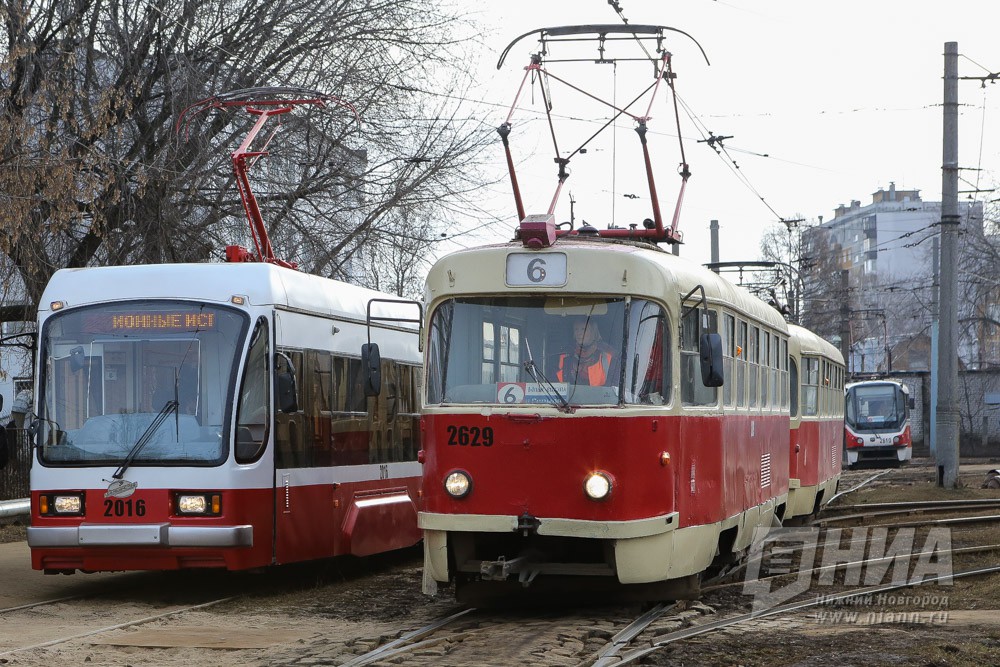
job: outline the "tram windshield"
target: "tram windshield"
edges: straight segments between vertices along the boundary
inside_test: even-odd
[[[845,419],[848,425],[861,430],[897,430],[902,428],[907,417],[908,408],[905,395],[898,385],[891,384],[851,386],[847,393]]]
[[[232,401],[236,362],[247,327],[247,317],[238,311],[190,302],[143,301],[110,304],[59,313],[48,319],[41,334],[42,370],[38,440],[42,462],[58,465],[120,465],[140,438],[146,439],[131,465],[166,463],[209,465],[222,462],[227,452],[227,425]],[[150,428],[160,415],[160,423]]]
[[[450,299],[437,307],[431,319],[427,386],[428,404],[484,403],[503,404],[551,404],[559,407],[630,404],[662,405],[669,401],[669,354],[665,354],[669,330],[663,308],[645,299],[525,296]]]

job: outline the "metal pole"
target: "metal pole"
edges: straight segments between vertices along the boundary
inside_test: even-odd
[[[938,469],[938,485],[946,488],[957,489],[959,460],[959,410],[956,398],[958,386],[957,359],[957,245],[960,219],[958,213],[957,193],[958,183],[958,42],[946,42],[945,47],[943,125],[942,204],[941,228],[940,294],[939,390],[937,410],[937,429],[936,458]]]
[[[720,261],[719,238],[719,221],[714,219],[710,221],[710,246],[711,262],[716,265]],[[719,274],[719,268],[717,267],[712,270]]]

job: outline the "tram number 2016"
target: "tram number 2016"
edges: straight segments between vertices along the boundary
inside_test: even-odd
[[[479,427],[455,426],[451,425],[447,427],[449,446],[471,446],[475,447],[480,446],[491,447],[494,442],[494,433],[492,427],[485,427],[481,429]]]
[[[124,516],[136,516],[141,517],[146,514],[146,504],[144,500],[122,499],[104,499],[104,516],[111,517],[115,516],[119,517]]]

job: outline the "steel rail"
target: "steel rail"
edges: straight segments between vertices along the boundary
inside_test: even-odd
[[[832,508],[825,507],[824,511],[855,510],[876,509],[874,510],[891,509],[903,509],[910,508],[919,509],[925,507],[950,506],[951,505],[957,506],[1000,505],[1000,499],[968,499],[964,500],[907,501],[863,504],[844,505]]]
[[[855,486],[847,490],[838,493],[831,497],[828,503],[832,503],[836,499],[854,491],[864,486],[878,478],[891,472],[891,469],[879,473],[867,479]]]
[[[423,641],[416,641],[428,636],[445,626],[474,611],[476,608],[469,608],[436,620],[429,624],[405,634],[396,639],[369,652],[356,657],[340,666],[343,667],[358,667],[427,646],[442,640],[434,639]]]
[[[13,654],[35,649],[47,647],[90,636],[125,628],[144,624],[170,616],[216,605],[235,599],[236,595],[190,606],[110,626],[36,644],[0,652],[0,657],[8,656]]]
[[[943,549],[935,551],[906,554],[892,555],[849,562],[843,562],[784,573],[758,577],[754,581],[769,581],[779,579],[783,577],[799,576],[803,574],[811,574],[820,573],[830,570],[844,569],[845,571],[853,568],[898,560],[910,560],[924,556],[930,556],[936,554],[951,554],[952,556],[1000,550],[1000,544]],[[717,584],[702,588],[702,593],[720,589],[747,585],[744,581]],[[787,551],[798,551],[803,547],[790,547]]]
[[[935,583],[945,579],[956,579],[1000,573],[1000,565],[939,576],[916,583],[907,582],[866,588],[847,593],[826,596],[816,599],[782,605],[760,612],[754,612],[716,621],[670,633],[650,647],[634,651],[624,656],[615,666],[628,664],[678,641],[704,634],[745,622],[793,612],[824,604],[828,604],[842,600],[881,593],[899,589],[920,586],[931,583]]]
[[[950,512],[962,510],[994,510],[1000,507],[1000,501],[991,501],[988,503],[972,504],[930,505],[919,507],[891,509],[819,518],[812,521],[810,525],[820,527],[835,523],[902,515],[913,515]]]
[[[661,617],[670,610],[677,608],[677,603],[670,605],[663,603],[657,605],[633,621],[627,626],[612,637],[608,644],[598,652],[594,662],[588,663],[592,667],[606,667],[616,664],[619,659],[618,655],[630,642],[653,622]]]

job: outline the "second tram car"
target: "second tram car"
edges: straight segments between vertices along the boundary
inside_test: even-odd
[[[845,367],[842,355],[836,347],[812,332],[794,324],[789,324],[789,356],[791,398],[790,409],[789,493],[786,522],[816,514],[836,492],[842,468],[842,437],[844,422],[844,405],[842,400],[845,378]]]
[[[36,417],[31,428],[36,445],[31,473],[31,525],[27,530],[33,568],[50,572],[207,568],[244,569],[344,554],[364,555],[414,545],[421,539],[417,523],[420,358],[418,340],[419,311],[413,303],[385,303],[387,295],[265,263],[115,266],[57,271],[41,299]],[[382,396],[366,397],[361,351],[366,340],[381,344]]]
[[[870,380],[846,384],[845,398],[845,424],[844,441],[848,465],[855,465],[865,463],[898,465],[912,459],[912,440],[910,420],[910,410],[914,405],[906,384],[888,380]]]
[[[784,517],[789,491],[788,327],[778,312],[718,275],[650,244],[588,237],[585,229],[541,250],[517,242],[457,252],[438,261],[429,272],[424,421],[424,507],[419,516],[425,537],[425,591],[438,582],[454,581],[460,599],[575,581],[591,592],[607,588],[642,599],[697,595],[701,572],[732,561],[751,545],[756,529],[767,529]],[[585,371],[568,372],[567,355],[587,344],[578,337],[580,326],[595,328],[605,345]]]

